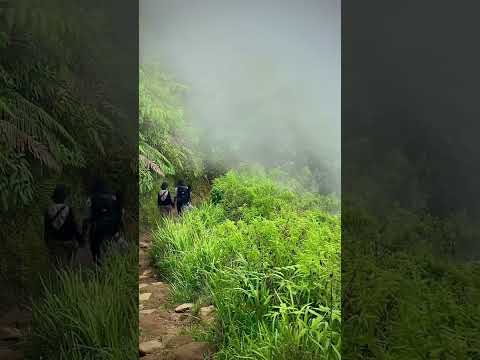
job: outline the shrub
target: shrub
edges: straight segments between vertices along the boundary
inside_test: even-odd
[[[159,271],[172,285],[174,297],[179,301],[210,301],[217,308],[217,321],[211,336],[220,344],[217,359],[247,358],[272,359],[338,359],[340,355],[340,217],[318,208],[321,198],[311,194],[300,194],[285,186],[279,184],[264,174],[241,173],[232,171],[215,181],[211,195],[211,201],[184,215],[180,221],[167,220],[155,233],[152,253]]]

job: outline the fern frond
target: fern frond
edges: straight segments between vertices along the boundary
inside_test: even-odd
[[[145,156],[141,154],[140,153],[139,158],[140,163],[150,170],[154,171],[156,173],[160,176],[165,176],[164,172],[161,169],[159,165],[145,157]]]

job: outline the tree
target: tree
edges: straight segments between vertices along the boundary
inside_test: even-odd
[[[171,175],[190,175],[197,176],[202,170],[201,162],[196,149],[196,141],[194,133],[186,120],[181,101],[184,92],[186,87],[179,84],[162,72],[157,65],[145,65],[140,68],[139,103],[140,114],[139,119],[139,184],[141,193],[147,193],[153,190],[155,178]]]

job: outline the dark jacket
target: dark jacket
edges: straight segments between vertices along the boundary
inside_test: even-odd
[[[174,205],[174,201],[173,203],[170,192],[167,190],[162,190],[158,193],[157,202],[157,203],[159,207],[172,206]]]
[[[176,190],[176,197],[177,206],[182,206],[187,204],[191,202],[191,190],[190,186],[178,186]]]

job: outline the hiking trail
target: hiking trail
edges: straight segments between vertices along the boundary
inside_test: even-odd
[[[24,337],[28,330],[31,320],[31,312],[25,307],[18,305],[7,310],[0,317],[0,359],[5,360],[23,360],[24,356],[22,347],[24,343]]]
[[[167,284],[156,279],[154,271],[151,265],[148,252],[152,242],[152,234],[143,232],[140,236],[139,251],[139,355],[141,359],[148,360],[199,360],[210,359],[213,353],[213,346],[207,343],[194,341],[186,332],[197,319],[192,315],[191,311],[193,304],[181,304],[174,306],[169,302],[170,288]]]

